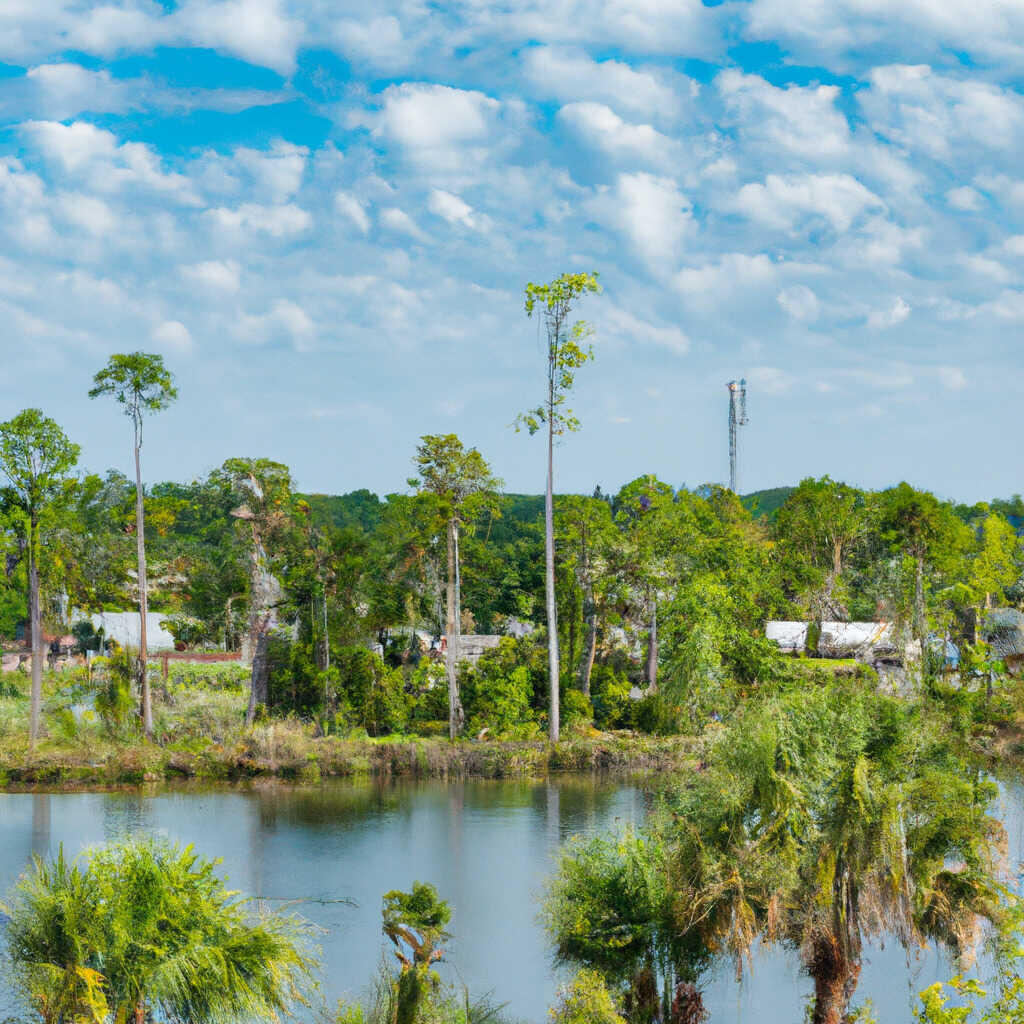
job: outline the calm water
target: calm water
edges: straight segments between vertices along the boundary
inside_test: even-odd
[[[541,782],[496,781],[395,783],[332,781],[318,786],[204,790],[192,788],[154,792],[0,794],[0,893],[8,890],[33,853],[52,854],[62,842],[68,852],[135,833],[155,833],[195,845],[205,856],[220,857],[232,887],[260,897],[355,901],[349,903],[306,903],[300,911],[322,928],[323,990],[329,1002],[360,995],[381,961],[384,945],[380,930],[381,895],[391,888],[408,888],[414,880],[431,880],[454,908],[449,959],[474,993],[490,991],[518,1017],[541,1024],[560,980],[537,918],[535,898],[551,868],[556,850],[568,838],[643,820],[648,798],[639,789],[613,781],[573,777]],[[753,973],[737,984],[730,968],[717,972],[704,986],[712,1024],[799,1024],[810,985],[792,955],[772,950],[756,956]],[[872,997],[882,1024],[907,1024],[912,994],[951,972],[934,954],[909,963],[903,951],[892,945],[869,954],[858,998]],[[1024,788],[1016,784],[1005,787],[1002,811],[1009,831],[1012,863],[1020,861],[1024,842]]]

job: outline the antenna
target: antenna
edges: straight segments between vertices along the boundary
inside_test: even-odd
[[[729,447],[730,469],[730,488],[734,493],[738,493],[738,428],[747,424],[748,420],[746,402],[746,379],[728,381],[727,387],[729,392]]]

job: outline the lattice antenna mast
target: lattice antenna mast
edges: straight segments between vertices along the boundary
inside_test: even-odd
[[[734,493],[738,493],[738,429],[748,423],[746,403],[746,379],[728,381],[727,386],[730,398],[729,407],[729,445],[730,467],[730,488]]]

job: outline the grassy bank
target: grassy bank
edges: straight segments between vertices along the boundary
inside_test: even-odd
[[[307,725],[284,721],[252,728],[230,744],[175,744],[42,742],[32,754],[23,746],[0,749],[0,788],[39,784],[55,785],[134,784],[175,779],[232,780],[270,776],[296,781],[316,781],[322,778],[351,776],[476,777],[540,776],[552,771],[662,771],[694,765],[694,740],[680,737],[661,738],[632,734],[580,734],[553,745],[543,741],[448,741],[434,738],[393,737],[357,739],[312,736]]]

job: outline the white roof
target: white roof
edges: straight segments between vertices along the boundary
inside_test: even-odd
[[[103,629],[106,638],[115,640],[119,646],[138,649],[140,645],[140,616],[138,612],[107,612],[85,615],[81,613],[72,613],[72,622],[89,619],[96,630]],[[150,652],[174,649],[175,641],[173,635],[159,624],[169,618],[166,612],[148,612],[147,617],[147,647]]]
[[[766,638],[774,641],[781,649],[793,651],[805,649],[809,624],[805,622],[776,620],[766,622],[765,632]]]
[[[852,622],[822,621],[819,639],[819,652],[826,653],[854,652],[858,650],[870,650],[878,646],[893,646],[893,640],[891,623],[883,622]]]

